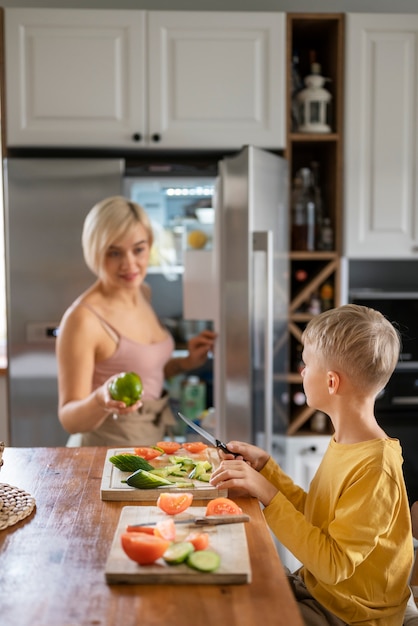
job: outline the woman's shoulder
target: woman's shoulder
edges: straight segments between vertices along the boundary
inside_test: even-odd
[[[78,328],[83,327],[91,328],[96,326],[98,321],[99,313],[95,308],[99,308],[95,298],[91,293],[86,292],[77,298],[68,308],[64,313],[59,327],[76,325]]]

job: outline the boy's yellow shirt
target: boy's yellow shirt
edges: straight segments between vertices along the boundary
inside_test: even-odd
[[[377,439],[354,444],[338,444],[332,439],[307,494],[293,483],[271,458],[261,473],[281,490],[264,510],[267,522],[277,537],[303,564],[300,573],[309,591],[322,605],[349,624],[366,624],[370,626],[402,626],[403,614],[409,595],[408,581],[413,561],[413,546],[409,505],[402,472],[402,451],[397,439]]]

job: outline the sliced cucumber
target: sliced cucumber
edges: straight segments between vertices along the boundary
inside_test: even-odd
[[[187,565],[197,570],[204,572],[210,572],[214,571],[219,568],[221,560],[219,554],[211,550],[200,550],[192,553],[188,556],[187,561]]]
[[[190,542],[185,541],[171,544],[163,555],[163,559],[170,565],[174,565],[182,563],[188,559],[189,555],[194,551],[194,545]]]
[[[110,462],[121,471],[131,472],[135,472],[136,470],[141,469],[148,471],[153,469],[153,466],[147,461],[143,458],[137,455],[130,453],[123,453],[111,456],[109,459]]]
[[[194,460],[189,457],[178,456],[174,455],[169,457],[171,463],[176,464],[181,464],[182,466],[186,466],[193,467],[196,463]]]
[[[205,473],[200,475],[196,479],[202,482],[206,482],[208,483],[210,482],[211,474],[209,473]]]
[[[174,485],[170,481],[163,477],[157,476],[148,471],[140,469],[129,476],[126,480],[122,481],[132,487],[140,489],[149,489],[164,486],[170,486]]]

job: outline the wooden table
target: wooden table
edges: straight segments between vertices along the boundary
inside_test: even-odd
[[[302,626],[302,622],[269,531],[256,499],[244,497],[233,497],[252,518],[246,527],[253,577],[251,584],[237,585],[107,585],[104,576],[105,564],[122,507],[133,503],[101,501],[100,496],[101,477],[107,448],[6,448],[0,481],[27,491],[36,499],[36,509],[29,517],[0,532],[0,623],[12,626],[212,626],[228,625],[247,626]],[[199,507],[208,503],[195,501]]]

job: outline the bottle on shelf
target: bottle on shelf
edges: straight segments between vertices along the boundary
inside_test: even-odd
[[[292,117],[292,130],[297,130],[300,122],[299,117],[299,105],[296,97],[299,92],[303,89],[304,85],[300,72],[299,67],[299,53],[296,51],[294,51],[292,57],[291,85],[292,89],[291,115]]]
[[[312,182],[312,171],[308,168],[301,168],[297,173],[294,182],[292,194],[292,249],[300,251],[314,251],[316,247],[317,217],[315,201],[315,194]]]
[[[304,391],[303,393],[303,389],[300,389],[293,393],[292,399],[293,403],[297,406],[303,406],[306,402],[306,397]]]
[[[312,315],[316,315],[320,314],[322,310],[321,301],[319,293],[316,290],[311,296],[309,301],[308,308],[308,313]]]
[[[324,311],[328,310],[334,307],[334,288],[331,282],[327,280],[322,286],[319,293],[321,305],[321,310]]]
[[[334,235],[331,220],[329,217],[323,217],[322,224],[320,230],[319,244],[318,246],[320,250],[325,251],[332,251],[334,248]]]
[[[304,368],[304,363],[302,358],[303,348],[302,344],[299,343],[296,347],[295,351],[294,366],[294,370],[298,373],[300,374]]]

